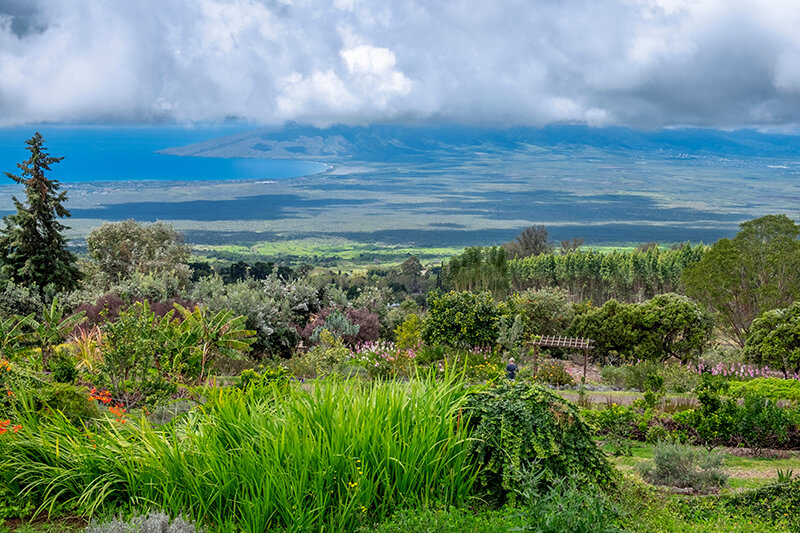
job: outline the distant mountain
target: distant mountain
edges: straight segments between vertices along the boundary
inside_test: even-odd
[[[618,127],[602,128],[563,125],[538,128],[491,129],[454,125],[419,126],[380,125],[364,126],[333,126],[325,129],[292,123],[280,128],[263,128],[180,147],[165,149],[162,153],[191,156],[329,160],[394,161],[428,159],[437,155],[456,155],[480,151],[507,151],[539,149],[547,151],[571,151],[581,148],[591,148],[609,152],[644,152],[670,158],[681,158],[697,156],[742,157],[800,157],[800,135],[768,134],[752,130],[725,131],[706,129],[673,129],[650,132]]]

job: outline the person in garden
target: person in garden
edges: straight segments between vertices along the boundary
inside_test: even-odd
[[[510,358],[508,363],[506,367],[507,378],[512,381],[514,381],[515,377],[518,367],[515,362],[515,358]]]

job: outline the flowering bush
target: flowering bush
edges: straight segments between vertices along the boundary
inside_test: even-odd
[[[770,377],[780,375],[766,366],[758,366],[740,363],[726,363],[720,362],[714,365],[709,365],[701,363],[694,365],[690,364],[685,366],[689,370],[699,374],[707,372],[714,376],[722,376],[737,379],[752,379],[760,377]],[[800,379],[795,373],[794,379]]]
[[[413,369],[416,353],[416,349],[401,349],[396,344],[389,342],[372,342],[359,345],[353,353],[350,360],[363,366],[370,376],[380,378],[408,377]]]
[[[535,377],[536,381],[546,383],[555,386],[570,386],[574,385],[575,381],[573,377],[566,369],[564,364],[552,361],[542,364]]]

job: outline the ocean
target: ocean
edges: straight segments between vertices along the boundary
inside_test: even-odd
[[[65,183],[79,183],[113,181],[192,181],[281,179],[315,174],[326,170],[326,164],[310,161],[176,156],[157,153],[158,150],[199,142],[248,130],[252,126],[232,125],[192,126],[75,126],[39,125],[22,127],[0,128],[0,170],[18,175],[17,163],[29,158],[25,143],[37,130],[44,137],[46,149],[53,157],[65,156],[63,161],[52,166],[50,177]]]

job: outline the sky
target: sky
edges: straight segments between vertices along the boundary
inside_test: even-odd
[[[317,125],[440,122],[501,126],[561,124],[618,125],[649,129],[673,126],[790,129],[800,124],[800,0],[202,0],[0,0],[0,126],[45,122],[82,123],[216,122],[236,119],[263,125],[294,121]]]

